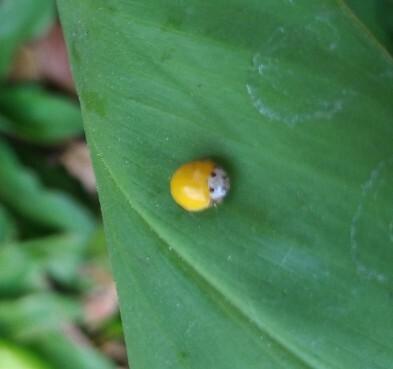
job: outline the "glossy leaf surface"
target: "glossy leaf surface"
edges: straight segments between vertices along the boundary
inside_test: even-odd
[[[112,263],[118,286],[131,366],[137,369],[213,368],[217,369],[390,368],[393,361],[392,267],[393,249],[393,123],[393,63],[391,57],[340,0],[282,0],[148,1],[58,0],[64,24],[90,146],[92,150]],[[175,169],[189,160],[212,157],[229,169],[233,191],[222,206],[199,214],[188,214],[174,204],[169,193],[169,180]]]

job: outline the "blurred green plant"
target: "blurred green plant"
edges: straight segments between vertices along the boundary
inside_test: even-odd
[[[2,114],[0,117],[0,132],[16,137],[38,143],[47,144],[54,144],[82,134],[83,129],[80,111],[76,104],[69,99],[47,92],[39,86],[29,85],[28,86],[6,87],[0,89],[0,110]]]
[[[47,366],[37,357],[27,350],[22,349],[19,347],[8,344],[10,343],[0,341],[0,367],[8,369],[51,369]]]
[[[40,36],[52,25],[55,18],[55,0],[3,0],[0,4],[0,43],[1,47],[0,60],[0,77],[5,77],[12,64],[12,60],[17,50],[24,42]]]
[[[48,161],[51,150],[61,150],[70,141],[83,135],[82,121],[79,107],[72,98],[45,88],[39,83],[14,83],[7,78],[18,50],[25,42],[41,38],[54,24],[57,18],[54,0],[2,0],[0,4],[0,263],[0,367],[6,369],[113,369],[116,365],[82,336],[78,337],[81,327],[88,331],[84,302],[95,282],[90,277],[83,274],[81,269],[87,265],[105,264],[102,254],[102,231],[93,208],[88,206],[87,193],[77,197],[61,182],[74,181],[66,174],[54,169],[47,171],[42,162]],[[120,319],[114,316],[113,325]],[[62,183],[59,188],[52,183]]]

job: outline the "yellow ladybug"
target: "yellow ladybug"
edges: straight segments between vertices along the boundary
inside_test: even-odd
[[[172,176],[170,184],[171,194],[176,203],[188,211],[193,212],[201,211],[206,209],[221,202],[227,194],[230,188],[230,184],[228,176],[224,169],[219,166],[211,160],[200,160],[187,163],[178,168]]]

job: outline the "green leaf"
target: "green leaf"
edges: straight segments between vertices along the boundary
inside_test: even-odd
[[[13,342],[31,347],[51,368],[62,369],[114,369],[114,365],[101,354],[86,342],[78,342],[72,335],[70,322],[81,317],[81,307],[71,300],[51,294],[35,294],[16,300],[0,302],[0,335]],[[2,351],[0,342],[0,364]],[[12,369],[7,366],[0,366],[5,369]]]
[[[15,211],[36,222],[47,226],[65,230],[78,234],[88,236],[94,227],[94,222],[89,212],[66,194],[59,191],[51,190],[44,187],[34,173],[20,163],[11,148],[4,141],[0,141],[0,199],[15,210]]]
[[[12,244],[0,245],[0,296],[15,296],[27,291],[36,290],[46,286],[45,278],[40,267],[22,248],[17,245]]]
[[[1,203],[0,206],[0,244],[7,242],[15,238],[17,231],[16,225],[13,219],[5,208]]]
[[[78,276],[78,270],[83,262],[87,247],[89,242],[84,235],[70,234],[64,234],[62,235],[57,235],[44,238],[26,241],[19,244],[19,247],[34,260],[35,264],[40,266],[40,268],[53,278],[59,282],[65,284],[74,285]]]
[[[0,295],[13,295],[33,289],[42,288],[46,286],[45,280],[50,277],[60,284],[67,285],[75,289],[82,286],[80,285],[78,272],[85,258],[87,249],[90,240],[83,235],[71,234],[62,234],[16,243],[9,243],[0,247],[0,279],[2,282],[0,285]]]
[[[0,2],[0,43],[1,47],[0,60],[0,77],[4,76],[8,70],[15,52],[24,42],[40,35],[55,21],[55,5],[53,0],[4,0]]]
[[[19,341],[29,342],[38,338],[54,332],[60,332],[65,325],[75,320],[80,320],[82,316],[82,308],[78,303],[68,298],[61,297],[50,293],[37,293],[22,297],[18,299],[0,301],[0,333]]]
[[[40,143],[49,144],[57,143],[73,137],[81,135],[83,131],[80,111],[77,105],[68,98],[48,92],[37,86],[20,86],[18,87],[6,87],[0,90],[0,115],[0,132],[6,133],[21,138],[33,141]]]
[[[354,12],[364,23],[379,40],[389,50],[392,55],[393,51],[393,2],[390,0],[344,0],[351,8]]]
[[[16,346],[4,341],[0,341],[0,367],[8,369],[46,369],[51,368],[43,362],[32,352],[24,348]]]
[[[73,369],[77,368],[90,369],[115,369],[115,365],[109,361],[106,357],[97,350],[85,343],[74,342],[63,334],[51,334],[40,337],[34,345],[36,351],[40,352],[42,356],[46,357],[46,360],[52,364],[57,369]]]
[[[59,0],[60,13],[66,33],[88,138],[92,150],[110,253],[120,297],[121,309],[131,366],[140,369],[168,368],[262,369],[293,368],[389,369],[393,360],[393,313],[391,307],[393,240],[393,122],[393,61],[340,0],[283,0],[145,1]],[[232,192],[223,205],[202,213],[190,214],[177,207],[169,195],[169,178],[176,168],[188,160],[212,157],[227,167],[232,179]]]
[[[85,258],[87,249],[89,245],[90,240],[86,239],[85,235],[69,234],[60,234],[16,243],[16,242],[5,244],[0,247],[0,279],[2,283],[0,285],[0,296],[15,296],[27,291],[42,289],[47,287],[47,278],[50,277],[59,283],[75,289],[81,286],[80,277],[78,272]]]

